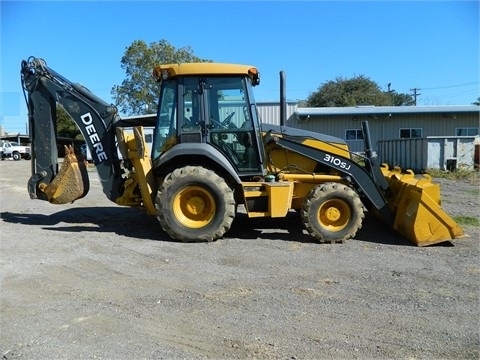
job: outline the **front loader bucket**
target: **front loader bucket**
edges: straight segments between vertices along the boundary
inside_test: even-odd
[[[393,228],[419,246],[426,246],[451,240],[465,235],[463,229],[447,214],[441,208],[440,186],[431,182],[431,177],[424,174],[422,179],[416,179],[414,174],[410,169],[405,173],[401,173],[400,169],[397,168],[390,172],[387,167],[383,166],[382,171],[389,184],[392,195],[388,202],[389,206],[395,215]]]
[[[49,184],[41,183],[38,184],[38,188],[43,192],[44,192],[49,202],[53,204],[61,204],[70,203],[85,196],[89,190],[89,183],[87,170],[84,162],[79,160],[75,154],[72,146],[65,146],[65,155],[63,163],[59,172],[58,173]]]

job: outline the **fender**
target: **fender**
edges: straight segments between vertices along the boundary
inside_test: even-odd
[[[163,155],[156,159],[153,165],[154,169],[163,166],[181,156],[187,156],[191,157],[194,154],[201,156],[207,157],[223,169],[239,184],[241,184],[241,180],[234,168],[221,152],[216,149],[208,143],[181,143],[176,145]]]

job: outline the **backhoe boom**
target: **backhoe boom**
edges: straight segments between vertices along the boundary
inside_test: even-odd
[[[32,176],[29,182],[29,190],[31,198],[37,198],[55,203],[60,200],[52,198],[52,189],[45,190],[59,173],[57,141],[57,127],[56,110],[57,104],[62,106],[79,128],[91,153],[101,181],[104,192],[110,200],[115,201],[121,194],[122,172],[115,144],[115,123],[120,120],[115,106],[106,103],[81,85],[73,83],[46,66],[45,62],[41,59],[31,57],[26,61],[22,61],[21,72],[22,84],[28,95],[29,124],[32,153]],[[74,179],[70,181],[84,183],[88,181],[86,170],[82,168],[83,164],[76,159],[72,149],[67,151],[66,158],[78,167],[78,172],[74,172],[71,176],[80,176],[84,179]],[[67,197],[65,201],[70,202],[74,200]],[[62,185],[55,184],[55,186],[69,186],[68,184]],[[65,190],[74,193],[71,189],[65,188]]]

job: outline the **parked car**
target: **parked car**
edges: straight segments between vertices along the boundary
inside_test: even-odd
[[[31,154],[30,147],[26,146],[22,146],[15,142],[6,141],[2,140],[1,142],[0,140],[1,160],[3,160],[6,158],[13,158],[13,160],[17,161],[21,159],[30,160],[31,158]]]

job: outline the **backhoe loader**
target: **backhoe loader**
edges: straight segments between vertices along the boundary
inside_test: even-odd
[[[297,210],[307,233],[320,242],[341,242],[354,237],[361,227],[366,212],[371,213],[419,246],[423,246],[451,240],[463,236],[465,232],[441,208],[439,185],[432,183],[430,177],[425,175],[418,179],[414,173],[378,164],[371,147],[368,123],[361,123],[366,153],[358,162],[342,138],[285,127],[285,75],[280,71],[280,125],[261,124],[252,89],[260,83],[259,71],[254,66],[216,63],[191,63],[158,65],[153,70],[154,79],[161,84],[157,116],[121,119],[115,106],[104,102],[84,87],[71,82],[47,66],[44,60],[32,57],[21,62],[21,78],[27,101],[32,152],[32,175],[28,183],[29,197],[57,204],[66,204],[81,198],[88,193],[88,171],[70,146],[60,167],[57,153],[56,128],[56,105],[62,106],[78,126],[92,155],[105,195],[118,205],[142,208],[148,215],[156,216],[162,228],[171,238],[182,241],[210,242],[221,238],[231,227],[239,206],[243,206],[248,217],[285,217],[289,211]],[[152,149],[146,146],[143,128],[154,126]]]

